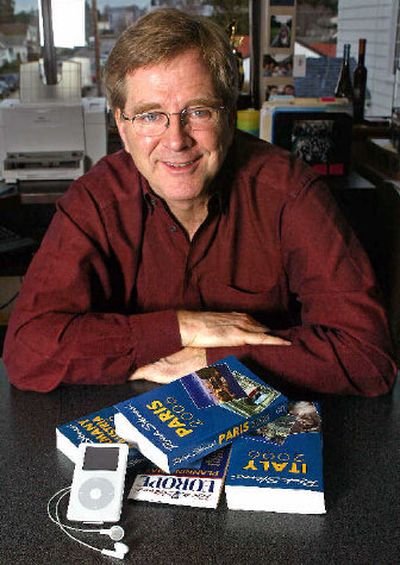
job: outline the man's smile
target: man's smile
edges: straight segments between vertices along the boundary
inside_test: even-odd
[[[199,156],[194,158],[180,161],[166,160],[160,160],[159,162],[171,172],[185,172],[194,170],[199,162],[202,156]]]

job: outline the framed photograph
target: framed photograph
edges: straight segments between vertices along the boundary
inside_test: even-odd
[[[270,16],[270,31],[269,35],[270,41],[269,47],[275,49],[290,49],[292,42],[292,29],[293,19],[292,15],[276,15],[274,14]]]
[[[283,96],[287,97],[290,96],[295,96],[295,85],[291,82],[281,82],[281,80],[274,82],[269,81],[264,85],[265,93],[263,99],[266,101],[276,99],[280,99],[276,97]]]
[[[259,0],[250,3],[251,9],[253,60],[251,90],[255,106],[260,107],[263,102],[269,99],[270,95],[294,96],[293,78],[294,74],[293,68],[294,62],[294,47],[296,32],[296,2],[292,0],[275,1],[265,0]]]
[[[279,54],[269,55],[271,54],[266,54],[263,56],[263,60],[262,77],[289,77],[293,76],[293,55]]]
[[[274,121],[272,142],[288,150],[297,157],[309,164],[317,173],[325,175],[344,175],[348,170],[351,153],[351,142],[352,118],[349,114],[341,112],[307,111],[299,107],[293,108],[277,109],[274,113]]]

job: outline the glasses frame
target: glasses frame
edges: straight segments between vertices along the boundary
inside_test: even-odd
[[[138,113],[131,117],[127,116],[121,109],[121,116],[123,120],[131,122],[132,125],[134,125],[134,121],[139,117],[143,116],[147,114],[156,113],[165,116],[167,120],[164,129],[160,133],[154,134],[146,134],[152,137],[153,136],[162,135],[170,126],[170,117],[176,115],[180,115],[180,122],[183,128],[187,125],[186,116],[190,110],[203,109],[201,108],[211,109],[219,112],[223,110],[226,110],[226,106],[222,105],[217,106],[211,105],[197,106],[185,108],[178,112],[167,112],[158,110],[142,112]]]

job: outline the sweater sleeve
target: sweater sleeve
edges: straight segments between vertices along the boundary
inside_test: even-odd
[[[373,396],[388,392],[392,387],[397,371],[392,355],[392,348],[385,311],[381,303],[374,275],[368,259],[353,232],[343,219],[329,190],[321,182],[313,181],[289,201],[281,213],[280,240],[282,256],[290,292],[301,306],[301,323],[286,330],[275,333],[291,341],[291,346],[252,346],[208,349],[207,358],[210,363],[228,354],[234,354],[259,368],[267,380],[277,385],[289,385],[289,390]]]
[[[136,368],[179,350],[181,343],[176,313],[170,310],[148,313],[132,313],[129,306],[128,286],[119,273],[118,260],[113,253],[102,212],[89,192],[79,187],[79,198],[62,198],[46,235],[28,270],[16,305],[10,320],[4,346],[4,360],[10,381],[19,389],[46,392],[63,383],[108,384],[124,382]],[[129,256],[139,253],[135,249]]]

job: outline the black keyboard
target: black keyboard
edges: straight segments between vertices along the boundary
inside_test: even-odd
[[[32,248],[36,246],[36,242],[32,239],[28,237],[24,237],[17,234],[11,230],[3,226],[0,226],[0,253],[16,252],[26,250],[29,248]]]

